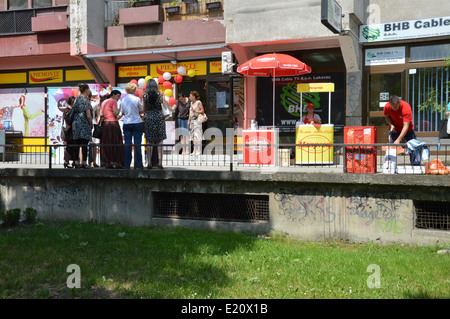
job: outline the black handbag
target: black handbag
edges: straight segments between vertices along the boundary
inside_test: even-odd
[[[447,133],[447,127],[448,119],[444,119],[440,122],[439,127],[439,139],[450,139],[450,134]]]
[[[100,124],[94,124],[94,128],[93,135],[94,138],[101,139],[102,137],[102,125]]]

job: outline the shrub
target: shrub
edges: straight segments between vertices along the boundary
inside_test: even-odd
[[[4,210],[0,212],[0,218],[5,226],[14,226],[18,224],[20,219],[21,211],[21,209],[17,208],[16,209]]]
[[[25,209],[24,214],[25,218],[25,222],[31,224],[35,222],[36,221],[37,211],[33,208],[29,207]]]

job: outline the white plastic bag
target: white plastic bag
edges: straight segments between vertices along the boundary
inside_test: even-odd
[[[383,166],[383,173],[386,174],[395,174],[397,169],[397,148],[395,147],[388,147],[386,150],[385,158],[385,162]]]

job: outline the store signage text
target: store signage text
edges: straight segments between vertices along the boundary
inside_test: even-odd
[[[47,70],[45,71],[31,71],[29,72],[29,76],[30,84],[35,83],[47,83],[62,82],[63,80],[63,71],[61,70]]]
[[[450,33],[450,16],[445,17],[441,17],[426,19],[412,20],[370,25],[363,25],[360,29],[360,42],[372,42],[387,41],[427,37],[431,37],[449,35]]]
[[[148,68],[147,65],[139,65],[137,66],[131,66],[119,67],[118,77],[143,77],[147,76],[148,72]]]

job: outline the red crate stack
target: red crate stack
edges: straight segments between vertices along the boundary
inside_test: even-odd
[[[376,173],[377,169],[377,146],[348,146],[346,149],[346,165],[348,173]],[[372,126],[354,126],[350,127],[344,127],[344,144],[376,144],[377,136],[376,127]]]

